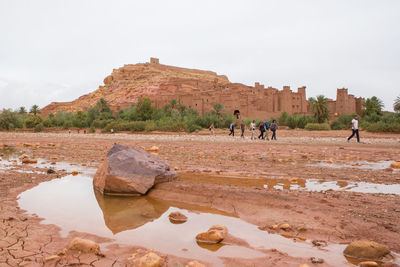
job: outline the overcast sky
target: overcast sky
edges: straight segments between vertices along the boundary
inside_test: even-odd
[[[400,0],[282,0],[266,1],[203,0],[159,1],[47,0],[0,0],[0,108],[14,108],[36,104],[43,107],[53,101],[71,101],[84,94],[96,90],[113,68],[148,61],[150,57],[158,57],[163,64],[214,71],[227,75],[230,81],[253,85],[255,81],[281,89],[283,85],[290,85],[294,90],[303,85],[307,86],[307,97],[322,94],[331,98],[336,98],[336,88],[349,88],[349,92],[357,96],[369,97],[376,95],[384,101],[386,110],[392,110],[394,98],[400,94]]]

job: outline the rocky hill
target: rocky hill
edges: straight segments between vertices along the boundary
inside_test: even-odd
[[[155,102],[161,95],[172,97],[177,94],[188,93],[193,90],[208,90],[211,84],[219,84],[219,86],[224,86],[230,84],[228,78],[222,75],[218,75],[214,72],[182,68],[158,64],[158,60],[154,63],[141,63],[133,65],[126,65],[118,69],[114,69],[111,75],[107,76],[104,80],[104,86],[100,86],[96,91],[82,96],[71,102],[54,102],[45,107],[41,110],[44,115],[57,112],[59,110],[70,112],[75,112],[80,110],[84,111],[95,104],[99,99],[104,98],[109,104],[111,108],[115,111],[137,102],[139,97],[143,96],[147,96]]]

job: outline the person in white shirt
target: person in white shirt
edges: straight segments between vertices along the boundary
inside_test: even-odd
[[[255,139],[255,120],[253,120],[253,121],[250,125],[249,129],[251,132],[251,140]]]
[[[358,123],[357,116],[355,115],[352,121],[352,134],[349,138],[348,136],[347,142],[349,142],[351,138],[355,135],[357,136],[357,142],[360,142],[359,132],[358,127]]]

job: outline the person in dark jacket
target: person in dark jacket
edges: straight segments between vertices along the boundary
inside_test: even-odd
[[[272,135],[271,140],[277,140],[276,137],[276,131],[278,128],[278,123],[277,125],[276,120],[273,120],[271,124],[270,128],[273,134]]]
[[[243,120],[241,120],[240,128],[241,130],[241,138],[244,138],[245,124]]]
[[[264,139],[264,131],[265,133],[264,123],[262,122],[260,122],[259,126],[260,136],[259,134],[258,139]]]

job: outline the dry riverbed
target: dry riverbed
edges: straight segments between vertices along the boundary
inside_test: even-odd
[[[19,133],[0,133],[0,167],[0,266],[47,266],[74,264],[93,266],[125,266],[129,257],[135,252],[139,255],[151,250],[163,258],[165,266],[184,266],[194,259],[207,266],[298,266],[302,264],[315,265],[310,261],[312,256],[325,259],[319,266],[353,266],[342,255],[344,244],[361,239],[373,240],[389,247],[395,254],[400,252],[400,171],[390,168],[391,161],[400,160],[400,136],[393,134],[374,134],[361,132],[362,144],[344,141],[349,132],[341,131],[315,132],[279,130],[278,141],[253,140],[229,137],[222,131],[211,137],[206,131],[195,134],[117,134]],[[71,187],[59,185],[56,196],[67,195],[66,199],[53,205],[38,204],[42,209],[22,210],[21,205],[27,202],[34,203],[51,192],[41,189],[31,200],[24,202],[24,191],[35,194],[35,186],[48,181],[54,184],[63,179],[85,175],[82,179],[90,177],[114,143],[146,149],[157,145],[157,154],[168,161],[181,176],[177,181],[158,185],[142,200],[106,200],[94,194],[92,188],[82,190],[84,198],[93,198],[94,207],[87,205],[91,210],[100,210],[102,228],[97,231],[96,225],[86,229],[85,224],[90,225],[90,215],[75,212],[86,205],[79,200],[78,188],[82,188],[81,184]],[[199,246],[194,239],[196,234],[209,228],[213,224],[226,224],[230,235],[222,246]],[[100,243],[101,255],[72,253],[53,259],[48,258],[60,252],[75,237],[90,239]],[[180,226],[178,235],[168,223],[168,212],[178,210],[186,214],[189,220]],[[23,154],[39,161],[32,164],[21,164],[18,157]],[[323,241],[326,249],[317,248],[312,243],[313,239]],[[67,216],[57,221],[57,209]],[[121,208],[125,205],[131,207],[140,206],[140,210]],[[48,168],[55,168],[55,173],[47,174]],[[71,176],[72,171],[77,171],[79,176]]]

